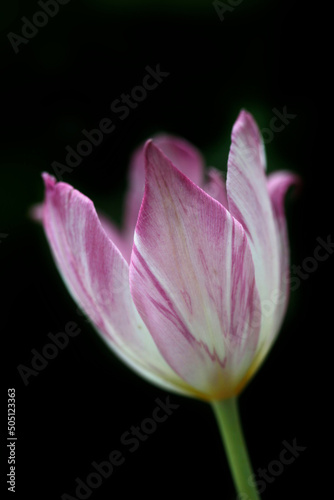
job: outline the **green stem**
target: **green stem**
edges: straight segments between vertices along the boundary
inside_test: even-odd
[[[214,413],[215,414],[227,455],[230,468],[236,489],[242,499],[253,500],[261,500],[252,479],[253,474],[241,426],[236,398],[232,398],[225,400],[211,402]]]

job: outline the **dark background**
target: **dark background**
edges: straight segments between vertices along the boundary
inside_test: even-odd
[[[71,0],[26,44],[21,44],[16,55],[7,36],[9,32],[21,35],[23,15],[30,19],[41,9],[34,1],[2,3],[0,49],[2,69],[1,116],[0,229],[2,364],[4,370],[2,395],[1,436],[6,437],[7,388],[16,388],[17,471],[16,492],[11,498],[60,499],[63,492],[75,496],[75,477],[85,478],[93,471],[91,462],[105,460],[113,449],[122,449],[126,460],[89,498],[100,499],[143,494],[147,497],[192,495],[201,491],[228,499],[235,497],[231,478],[211,408],[203,403],[170,394],[170,400],[180,406],[132,455],[120,442],[121,434],[152,414],[157,396],[164,401],[167,394],[138,378],[108,352],[84,317],[79,315],[56,270],[41,227],[29,219],[30,207],[43,199],[42,171],[52,172],[52,161],[65,162],[65,145],[75,146],[83,138],[81,129],[95,129],[102,118],[112,118],[117,128],[71,173],[65,173],[62,178],[94,200],[95,205],[120,222],[126,185],[127,166],[132,151],[141,141],[162,130],[187,138],[202,151],[208,163],[226,171],[231,128],[241,107],[250,110],[262,129],[268,127],[275,107],[297,116],[267,144],[268,171],[282,168],[291,169],[301,175],[305,186],[299,196],[288,196],[287,205],[292,264],[301,265],[306,257],[312,256],[319,236],[325,240],[332,230],[329,169],[331,160],[324,158],[332,143],[324,140],[328,104],[326,68],[329,62],[324,21],[330,14],[299,2],[244,1],[225,13],[221,21],[211,2],[114,2],[106,0]],[[265,490],[263,499],[302,498],[312,491],[330,491],[324,469],[327,458],[321,449],[327,442],[325,385],[327,377],[323,351],[328,351],[330,296],[327,286],[332,256],[309,275],[291,295],[290,307],[280,336],[264,365],[240,397],[240,410],[254,470],[278,459],[284,439],[307,447]],[[19,364],[30,366],[31,348],[41,351],[48,341],[47,334],[62,331],[69,320],[77,323],[81,331],[26,387],[16,369]],[[155,69],[157,64],[170,75],[123,121],[109,109],[111,102],[141,83],[148,65]],[[5,477],[8,467],[3,461],[1,486],[6,493]]]

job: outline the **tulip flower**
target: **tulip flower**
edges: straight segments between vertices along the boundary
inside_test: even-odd
[[[42,211],[43,223],[48,241],[60,273],[72,297],[87,314],[112,351],[142,377],[164,389],[211,403],[219,424],[237,489],[250,498],[258,498],[255,487],[247,483],[251,470],[237,411],[237,397],[260,366],[274,342],[283,321],[288,302],[289,247],[284,209],[284,199],[287,189],[298,180],[294,174],[282,170],[267,176],[264,147],[258,127],[249,113],[241,111],[233,128],[226,183],[218,170],[210,169],[205,175],[202,156],[196,149],[184,140],[168,136],[160,136],[148,141],[135,152],[130,167],[130,184],[123,227],[119,229],[104,216],[97,213],[91,200],[66,183],[58,182],[50,175],[43,173],[46,190]],[[263,306],[271,303],[270,314],[264,313]]]

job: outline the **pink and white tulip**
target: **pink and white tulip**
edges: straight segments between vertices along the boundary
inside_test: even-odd
[[[238,395],[263,361],[278,333],[286,311],[289,291],[286,278],[289,267],[289,251],[284,206],[284,196],[289,186],[298,180],[295,175],[285,171],[266,176],[265,153],[260,133],[251,115],[242,110],[233,128],[226,185],[220,173],[212,168],[205,178],[203,160],[199,152],[187,142],[178,138],[163,136],[148,141],[134,154],[130,170],[130,187],[126,202],[124,225],[121,231],[104,217],[98,215],[91,200],[66,183],[58,182],[48,174],[43,174],[46,190],[43,212],[43,225],[58,268],[73,298],[89,316],[100,334],[115,353],[136,372],[151,382],[165,389],[209,401],[226,399]],[[273,304],[271,314],[263,314],[263,304],[270,299]]]

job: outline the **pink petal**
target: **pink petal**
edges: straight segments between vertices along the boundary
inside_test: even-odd
[[[267,182],[264,169],[265,165],[263,145],[260,133],[252,117],[249,113],[242,110],[233,128],[232,135],[232,143],[228,160],[227,189],[228,204],[230,213],[241,223],[247,234],[254,263],[256,283],[260,294],[261,304],[265,301],[271,300],[272,293],[280,286],[280,248],[274,215],[267,187]],[[260,342],[272,335],[275,325],[274,313],[263,317]]]
[[[242,227],[228,212],[224,207],[199,188],[177,169],[150,140],[147,145],[146,184],[145,193],[136,228],[134,246],[130,266],[130,280],[131,292],[138,310],[155,341],[162,355],[178,375],[207,399],[229,397],[236,393],[251,364],[258,340],[259,324],[253,326],[253,312],[260,307],[254,276],[254,269],[246,235]]]
[[[175,166],[197,185],[202,185],[204,166],[202,156],[196,148],[183,139],[167,135],[160,135],[153,139],[156,146],[172,161]],[[125,225],[125,231],[128,238],[133,239],[134,232],[140,208],[144,193],[145,175],[144,144],[137,149],[132,158],[130,165],[130,186],[126,202]]]
[[[226,208],[228,209],[228,205],[226,189],[225,183],[223,178],[221,172],[214,168],[211,168],[208,173],[208,182],[204,185],[204,189],[209,195],[215,199],[220,203]]]
[[[162,387],[188,394],[190,389],[170,368],[161,356],[135,307],[130,294],[128,265],[101,225],[92,202],[86,197],[66,183],[60,182],[56,184],[55,179],[47,174],[43,174],[46,188],[43,216],[43,223],[50,246],[60,273],[73,298],[91,319],[106,342],[118,356],[142,376]]]

